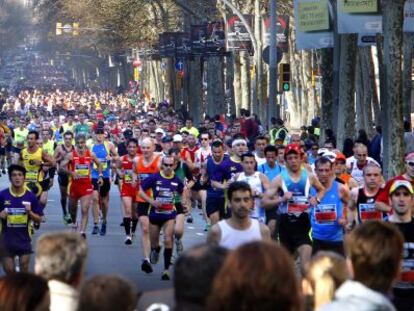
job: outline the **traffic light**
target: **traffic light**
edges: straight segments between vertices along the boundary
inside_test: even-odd
[[[62,35],[62,27],[63,29],[62,23],[58,22],[57,24],[56,22],[56,35]]]
[[[79,34],[79,23],[73,23],[72,34],[74,36],[78,36]]]
[[[280,91],[282,92],[286,92],[290,91],[290,64],[282,63],[279,67],[279,83]]]

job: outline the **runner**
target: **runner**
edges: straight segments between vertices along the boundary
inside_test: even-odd
[[[251,211],[251,207],[253,204],[253,194],[250,185],[245,182],[236,181],[231,184],[228,189],[227,194],[229,205],[232,209],[232,213],[229,219],[220,221],[216,224],[212,226],[207,238],[207,242],[219,245],[232,250],[238,248],[240,245],[259,240],[270,241],[270,232],[266,225],[250,217]]]
[[[241,157],[243,169],[243,172],[236,174],[233,180],[236,181],[243,181],[249,184],[251,188],[254,200],[253,208],[250,213],[250,217],[257,220],[261,223],[266,224],[267,220],[265,210],[261,205],[261,201],[263,194],[269,187],[269,179],[262,173],[255,170],[257,166],[255,155],[252,153],[248,152],[244,154]]]
[[[31,237],[29,233],[31,221],[39,223],[43,214],[42,210],[35,195],[25,187],[25,180],[26,172],[25,168],[19,165],[11,165],[8,169],[9,180],[11,184],[10,188],[5,189],[0,192],[0,204],[1,234],[1,240],[3,241],[6,251],[3,261],[3,268],[7,275],[16,271],[15,262],[16,255],[19,260],[20,272],[27,272],[29,268],[30,257],[32,253]]]
[[[61,162],[65,158],[67,154],[71,153],[74,149],[72,142],[74,137],[72,132],[65,132],[63,136],[63,144],[58,145],[55,150],[54,157],[58,165],[58,180],[60,192],[60,201],[62,209],[63,215],[63,220],[65,225],[70,224],[71,222],[71,217],[67,210],[68,187],[69,183],[69,177],[62,167]]]
[[[373,163],[380,167],[379,162],[377,162],[372,158],[368,156],[368,150],[367,146],[362,143],[356,142],[354,148],[354,156],[346,160],[347,169],[353,178],[357,181],[359,186],[363,185],[363,168],[369,163]]]
[[[266,147],[269,143],[269,140],[264,136],[258,136],[255,138],[254,149],[254,154],[257,165],[259,166],[265,163],[266,163],[266,159],[264,151]]]
[[[118,161],[117,169],[117,174],[121,180],[120,184],[121,192],[120,190],[124,217],[123,222],[126,236],[125,241],[125,245],[132,245],[132,238],[135,234],[136,229],[138,221],[136,213],[136,207],[135,200],[137,193],[137,188],[133,186],[133,166],[137,156],[138,141],[134,138],[130,138],[127,143],[127,154],[120,157]],[[132,232],[131,229],[131,223],[132,225]]]
[[[371,220],[383,220],[387,217],[386,213],[381,212],[381,210],[377,209],[375,202],[381,190],[382,180],[381,168],[372,163],[364,167],[363,172],[364,183],[361,187],[351,189],[351,199],[348,206],[349,211],[347,216],[350,229],[355,222],[362,223]]]
[[[391,202],[393,212],[389,219],[389,221],[397,226],[403,235],[404,239],[404,249],[401,276],[394,286],[393,295],[394,293],[394,304],[398,310],[411,310],[414,305],[414,221],[412,211],[412,207],[414,203],[414,191],[411,183],[405,180],[395,180],[390,189],[389,195]]]
[[[279,238],[281,243],[293,254],[298,251],[302,268],[303,270],[310,259],[312,251],[312,244],[309,236],[309,232],[311,228],[309,216],[309,205],[315,206],[325,194],[325,189],[314,175],[302,167],[302,154],[299,145],[295,144],[288,144],[285,150],[286,169],[272,181],[269,189],[265,194],[262,203],[264,207],[271,207],[280,204],[278,211],[279,217]],[[308,196],[311,186],[316,188],[317,194],[313,197]]]
[[[348,185],[349,188],[352,189],[359,186],[357,181],[347,172],[346,162],[346,158],[344,154],[337,152],[336,155],[334,166],[335,173],[337,180],[337,181],[342,182]]]
[[[41,184],[43,191],[40,198],[40,204],[43,210],[45,209],[47,203],[48,197],[48,192],[51,188],[53,186],[53,182],[56,170],[55,166],[51,167],[43,164],[42,169],[44,176],[43,180]],[[50,129],[42,129],[42,138],[39,142],[39,147],[47,153],[50,157],[54,159],[54,149],[56,148],[56,144],[50,138]]]
[[[159,172],[160,164],[160,156],[154,154],[155,147],[152,139],[147,137],[142,140],[140,146],[141,146],[142,156],[138,157],[134,163],[133,173],[134,173],[133,179],[134,183],[138,183],[138,185],[151,175]],[[138,193],[136,198],[137,204],[137,209],[138,217],[141,229],[141,233],[142,249],[144,257],[142,261],[141,270],[147,273],[151,273],[153,270],[149,260],[150,251],[149,222],[148,214],[150,209],[149,203],[143,198]],[[147,192],[147,196],[151,195]]]
[[[78,230],[77,217],[78,201],[80,201],[82,215],[81,216],[80,234],[86,239],[86,231],[88,223],[88,215],[92,197],[93,189],[91,174],[91,165],[94,163],[98,168],[98,182],[103,185],[102,165],[98,158],[86,146],[86,138],[84,134],[80,134],[75,137],[75,147],[71,152],[66,154],[60,165],[63,171],[70,177],[68,189],[69,197],[69,209],[74,230]]]
[[[99,185],[99,179],[100,173],[97,168],[97,166],[93,166],[92,173],[93,195],[92,199],[94,224],[92,232],[92,235],[100,234],[102,236],[106,235],[107,225],[107,216],[109,205],[109,194],[111,183],[110,177],[111,175],[111,161],[116,161],[118,156],[114,145],[105,139],[105,133],[103,129],[99,128],[94,132],[96,133],[95,142],[91,148],[92,153],[97,157],[101,164],[102,170],[102,175],[103,183]],[[100,212],[101,212],[101,228],[99,229],[98,225]]]
[[[322,157],[316,160],[315,165],[316,175],[326,191],[325,195],[321,199],[319,204],[310,207],[310,216],[312,232],[313,254],[315,254],[319,251],[332,251],[344,255],[343,240],[344,236],[343,227],[347,224],[343,214],[343,210],[349,200],[350,194],[347,186],[336,181],[333,170],[333,165],[332,160]],[[312,188],[310,192],[311,196],[316,196],[316,191]]]
[[[157,264],[161,248],[159,242],[160,232],[163,228],[164,238],[164,271],[161,278],[163,280],[170,280],[169,268],[171,264],[171,260],[173,249],[173,244],[174,224],[177,213],[176,207],[174,203],[176,196],[181,196],[183,191],[184,186],[180,179],[174,173],[174,160],[173,156],[163,157],[161,164],[161,171],[150,176],[141,182],[139,194],[142,198],[151,205],[151,210],[149,215],[150,225],[151,251],[151,264]],[[147,190],[151,190],[152,196],[147,195]]]

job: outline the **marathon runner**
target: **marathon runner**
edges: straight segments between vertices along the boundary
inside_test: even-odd
[[[184,186],[180,179],[174,173],[174,156],[162,157],[161,165],[161,169],[159,173],[153,174],[141,182],[139,195],[147,202],[151,205],[149,216],[150,226],[151,250],[151,255],[150,259],[152,264],[157,264],[161,248],[159,242],[160,231],[163,229],[164,237],[164,271],[161,278],[163,280],[170,280],[169,267],[170,268],[173,249],[173,242],[174,226],[177,210],[174,202],[176,196],[182,196]],[[152,196],[147,195],[147,190],[151,190]]]
[[[266,146],[268,146],[269,142],[268,138],[267,138],[264,136],[258,136],[255,138],[254,149],[254,154],[257,165],[259,166],[265,163],[266,163],[266,159],[264,151],[265,151]]]
[[[3,262],[3,268],[7,275],[16,271],[15,258],[17,256],[19,260],[20,272],[27,272],[29,268],[30,257],[33,252],[32,249],[30,231],[31,222],[40,223],[43,212],[35,195],[25,187],[25,180],[26,172],[25,168],[19,165],[11,165],[8,169],[10,188],[5,189],[0,192],[0,208],[1,230],[1,239],[6,249],[6,253]]]
[[[351,176],[357,181],[360,186],[363,184],[363,168],[369,163],[373,163],[380,167],[379,163],[372,158],[368,156],[368,150],[367,146],[360,142],[356,142],[354,146],[354,156],[347,159],[346,162],[347,168]]]
[[[310,205],[314,206],[321,202],[321,198],[325,195],[325,189],[315,176],[307,171],[302,165],[302,153],[299,145],[295,144],[290,144],[286,146],[285,153],[286,169],[272,181],[269,189],[265,194],[262,203],[264,207],[273,207],[279,204],[278,213],[280,217],[279,222],[279,238],[281,243],[293,254],[298,250],[302,269],[306,266],[311,257],[312,251],[312,243],[310,239],[309,234],[311,227],[308,211]],[[311,197],[309,192],[311,187],[315,187],[317,192],[315,196]]]
[[[142,156],[138,157],[134,163],[133,171],[134,173],[133,179],[135,185],[137,182],[139,186],[141,183],[152,174],[158,173],[160,169],[160,155],[154,154],[155,147],[152,139],[147,137],[142,140],[140,145],[142,153]],[[141,233],[142,249],[144,257],[142,261],[141,270],[147,273],[151,273],[153,270],[149,260],[150,250],[149,225],[149,220],[148,216],[150,208],[150,204],[138,193],[136,197],[138,218],[141,228]],[[148,191],[147,198],[150,194]]]
[[[94,224],[92,232],[92,235],[100,234],[102,236],[106,235],[107,225],[107,216],[109,205],[109,194],[111,182],[110,178],[111,176],[111,161],[116,161],[118,156],[114,145],[105,139],[105,133],[102,128],[98,128],[95,132],[96,136],[95,138],[96,142],[91,147],[92,152],[101,163],[102,172],[98,171],[97,166],[93,166],[92,173],[93,195],[92,199]],[[101,228],[98,227],[99,217],[101,211]],[[102,177],[103,183],[99,183],[99,178],[101,173],[102,173]]]
[[[84,239],[86,236],[86,230],[88,222],[88,215],[92,197],[93,187],[91,173],[91,167],[93,163],[98,167],[98,184],[103,185],[102,165],[97,156],[90,151],[86,146],[86,135],[80,134],[75,137],[75,147],[71,152],[66,154],[60,165],[63,172],[69,175],[69,184],[68,188],[69,198],[69,209],[74,230],[78,230],[77,217],[78,201],[80,201],[82,215],[81,218],[80,233]]]
[[[72,132],[65,132],[63,135],[63,144],[59,144],[55,150],[54,157],[58,165],[58,180],[60,192],[60,201],[62,209],[63,215],[63,220],[66,225],[71,223],[71,217],[67,210],[67,201],[68,193],[69,177],[63,168],[61,163],[67,154],[71,153],[74,149],[72,142],[74,137]]]

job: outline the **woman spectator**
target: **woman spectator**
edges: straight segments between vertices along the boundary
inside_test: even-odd
[[[283,248],[275,244],[266,242],[254,242],[243,245],[228,255],[223,265],[215,279],[210,297],[208,299],[208,311],[246,310],[275,311],[281,310],[286,311],[293,311],[302,310],[302,299],[299,291],[299,287],[294,269],[293,262],[287,251]]]
[[[21,273],[14,273],[0,278],[0,311],[49,311],[50,299],[49,290],[47,281],[39,276],[23,272]]]
[[[306,299],[306,310],[318,310],[323,305],[333,300],[335,291],[338,289],[341,284],[349,278],[349,274],[346,265],[345,259],[341,256],[332,252],[328,252],[320,251],[312,259],[302,282],[302,289]]]

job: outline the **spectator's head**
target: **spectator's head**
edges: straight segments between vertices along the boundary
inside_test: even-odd
[[[388,293],[392,286],[393,282],[399,273],[403,252],[403,236],[395,226],[391,224],[379,221],[368,221],[359,226],[346,237],[345,244],[345,250],[353,279],[373,290],[384,293]]]
[[[42,235],[37,242],[35,262],[35,273],[49,280],[57,280],[66,283],[75,287],[79,286],[82,279],[87,255],[87,246],[85,241],[79,234],[67,232],[61,232],[59,233],[52,233]]]
[[[275,311],[279,310],[288,311],[301,310],[302,302],[296,275],[294,270],[293,261],[287,251],[283,248],[273,243],[259,242],[253,242],[244,245],[229,254],[226,259],[221,269],[215,278],[211,294],[208,300],[208,310],[214,311],[218,310],[222,311],[227,310],[250,310]]]
[[[50,297],[48,284],[46,280],[39,276],[23,272],[21,273],[14,273],[0,278],[0,310],[5,311],[18,311],[22,310],[48,311],[50,304]]]
[[[410,122],[408,121],[404,121],[404,131],[406,132],[410,132],[412,131]]]
[[[316,254],[312,259],[308,267],[303,280],[302,281],[302,289],[304,294],[308,297],[312,297],[312,310],[318,310],[323,305],[333,300],[335,291],[339,288],[341,284],[349,278],[349,274],[347,268],[345,259],[337,253],[321,251]]]
[[[79,300],[78,311],[109,311],[116,310],[131,311],[135,310],[138,298],[136,288],[128,281],[118,276],[112,275],[102,275],[93,277],[85,282],[81,287]]]
[[[205,306],[207,298],[209,295],[215,277],[222,265],[228,252],[226,249],[218,246],[210,245],[200,245],[192,248],[182,254],[175,263],[174,268],[174,285],[177,310],[181,310],[188,306],[194,305],[200,307]]]

